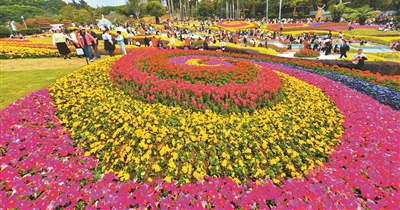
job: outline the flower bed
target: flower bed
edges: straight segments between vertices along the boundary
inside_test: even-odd
[[[333,66],[316,61],[308,60],[299,60],[295,59],[278,57],[266,56],[253,56],[254,58],[259,60],[277,63],[293,65],[294,66],[299,66],[317,70],[325,72],[330,72],[347,76],[351,78],[355,78],[374,83],[382,86],[387,87],[400,92],[400,75],[392,76],[383,76],[378,73],[372,73],[367,70],[361,70],[345,68],[334,65]]]
[[[258,28],[258,23],[256,22],[238,21],[222,21],[217,23],[217,26],[220,28],[228,30],[242,30],[249,29]]]
[[[2,47],[0,55],[0,59],[4,59],[23,58],[33,58],[54,57],[59,57],[60,55],[57,49],[56,48],[52,49],[46,48],[30,48],[26,47],[6,46],[2,46]],[[71,49],[72,55],[75,55],[76,53],[75,51]]]
[[[399,185],[397,181],[400,177],[398,148],[400,132],[398,125],[400,117],[399,112],[341,84],[321,76],[284,66],[272,65],[285,78],[288,91],[287,102],[294,100],[293,112],[304,103],[309,102],[308,110],[312,107],[320,107],[319,103],[310,99],[327,97],[335,103],[333,110],[325,109],[331,106],[322,106],[326,112],[331,112],[338,108],[344,117],[344,132],[340,138],[341,144],[333,147],[334,151],[329,156],[330,161],[313,169],[305,170],[308,176],[288,179],[260,179],[244,181],[240,185],[232,179],[206,176],[195,181],[184,185],[165,177],[166,182],[156,178],[144,183],[133,181],[119,182],[113,172],[107,173],[100,172],[104,165],[93,159],[91,150],[81,150],[82,146],[94,149],[100,146],[88,143],[103,139],[115,147],[106,148],[103,156],[111,152],[110,156],[128,152],[125,148],[117,147],[117,142],[128,132],[133,132],[137,135],[144,135],[134,149],[140,151],[146,146],[158,141],[153,135],[158,132],[177,139],[179,135],[178,129],[187,129],[189,123],[205,128],[198,122],[207,121],[214,126],[220,125],[211,112],[207,116],[192,115],[196,118],[186,118],[185,126],[173,119],[153,118],[166,113],[174,117],[180,108],[162,109],[163,105],[151,105],[134,101],[112,86],[111,81],[107,81],[107,71],[112,59],[103,62],[82,69],[59,81],[51,89],[54,101],[50,97],[47,90],[35,92],[0,111],[1,135],[1,166],[0,187],[1,205],[5,208],[118,208],[257,208],[264,209],[273,207],[294,209],[311,208],[331,208],[342,209],[346,208],[395,209],[399,200]],[[290,138],[281,133],[270,134],[266,139],[272,138],[272,145],[280,145],[267,151],[287,154],[281,145],[290,145]],[[242,123],[248,116],[240,117],[233,115],[232,127],[226,126],[235,137],[236,127],[248,128],[253,135],[253,128],[257,129],[257,120],[252,123]],[[184,143],[172,139],[170,144],[165,144],[153,152],[166,152],[165,159],[174,159],[174,152],[166,149]],[[273,120],[286,112],[277,104],[274,109],[279,113],[271,113],[268,119]],[[71,124],[79,129],[66,127],[72,132],[66,132],[55,115],[54,103],[58,110],[57,114],[63,125]],[[178,160],[191,159],[192,155],[180,149]],[[209,158],[217,157],[225,159],[229,156],[216,150]],[[161,123],[167,120],[176,130],[166,128]],[[298,94],[308,97],[304,102],[297,101]],[[134,130],[124,126],[125,122],[136,125]],[[84,139],[85,130],[96,133]],[[298,134],[308,135],[309,129],[301,129]],[[314,88],[292,77],[296,77],[319,88]],[[122,128],[118,133],[111,133],[112,127]],[[230,150],[227,154],[234,160],[234,150]],[[308,111],[308,116],[297,119],[309,119],[313,111]],[[115,173],[124,181],[126,174]],[[312,148],[317,149],[320,141],[315,141]],[[241,148],[240,152],[246,157],[246,148]],[[123,161],[115,156],[111,160],[116,162]],[[325,113],[336,118],[338,113]],[[111,121],[102,126],[98,121]],[[268,158],[269,164],[275,163],[273,158]],[[279,130],[279,122],[272,127]],[[148,111],[151,107],[154,111],[155,115]],[[161,141],[167,141],[169,137],[163,137]],[[178,173],[183,173],[184,169],[182,164],[181,169]],[[146,138],[147,133],[152,135],[150,139]],[[238,137],[236,141],[247,141]],[[183,135],[181,139],[191,139]],[[290,164],[280,163],[290,168]],[[138,162],[148,161],[140,158]],[[169,170],[169,164],[163,168]],[[262,123],[268,126],[273,123]],[[259,143],[259,151],[263,150]],[[55,91],[57,86],[61,91]],[[137,137],[127,135],[132,139]]]
[[[193,181],[207,175],[219,177],[230,177],[238,181],[264,177],[272,178],[301,176],[306,170],[327,160],[326,155],[341,133],[340,116],[331,103],[320,91],[292,78],[282,75],[285,80],[286,97],[272,108],[263,109],[252,114],[246,112],[222,115],[207,110],[203,113],[185,110],[178,106],[164,106],[159,103],[151,104],[135,100],[112,86],[106,67],[98,70],[88,69],[56,83],[51,89],[51,93],[55,98],[55,104],[59,109],[58,115],[61,121],[70,131],[73,139],[86,139],[77,142],[79,147],[84,148],[87,154],[92,154],[102,161],[100,166],[103,172],[115,171],[121,180],[133,178],[143,181],[151,179],[178,180],[182,183]],[[307,141],[302,139],[303,134],[302,129],[307,129],[311,138]],[[77,93],[75,89],[78,84],[85,86],[85,91]],[[288,145],[282,140],[285,136],[292,139],[293,143]],[[76,101],[65,103],[71,96],[75,94]],[[310,100],[318,104],[311,107]],[[90,119],[90,126],[84,122]]]
[[[330,30],[330,28],[339,27],[346,27],[347,25],[347,23],[325,23],[319,22],[319,23],[299,24],[300,23],[290,24],[283,24],[282,30],[285,31],[304,30],[312,30],[319,29]],[[270,30],[275,31],[279,31],[280,29],[280,24],[269,24],[268,26],[267,24],[267,29]]]
[[[294,55],[294,57],[300,57],[313,58],[318,57],[320,56],[320,52],[318,51],[308,49],[305,49],[297,51]]]
[[[236,60],[232,58],[204,56],[209,53],[178,51],[171,51],[165,52],[156,50],[144,51],[138,51],[129,56],[123,58],[114,64],[113,69],[110,73],[112,79],[116,85],[134,98],[144,101],[160,103],[167,105],[181,105],[185,108],[191,108],[197,110],[202,110],[211,109],[212,111],[226,113],[226,112],[249,111],[266,107],[270,107],[278,101],[280,95],[279,90],[283,87],[277,74],[268,69],[244,60]],[[211,65],[210,60],[214,62],[219,61],[217,65]],[[192,56],[187,57],[187,55],[196,55]],[[169,58],[172,58],[169,64]]]
[[[23,43],[18,43],[17,45],[13,45],[9,46],[8,45],[2,46],[2,49],[0,51],[0,59],[4,59],[25,58],[36,58],[57,57],[61,57],[56,47],[51,45],[33,44],[29,44],[25,47]],[[129,44],[126,48],[127,52],[131,52],[138,47]],[[70,51],[72,56],[76,56],[76,52],[74,46],[69,46]],[[100,54],[104,55],[107,54],[102,45],[100,45],[99,50]],[[116,54],[123,54],[118,45],[115,51]]]

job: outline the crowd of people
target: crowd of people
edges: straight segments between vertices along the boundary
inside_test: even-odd
[[[294,36],[288,33],[285,34],[280,31],[265,31],[259,27],[249,29],[230,31],[220,29],[213,31],[208,27],[216,24],[219,20],[208,20],[204,21],[200,21],[197,25],[186,22],[186,27],[176,27],[174,21],[168,21],[163,24],[163,29],[160,29],[150,23],[128,24],[124,25],[124,29],[127,33],[126,37],[123,36],[121,31],[116,31],[116,36],[110,34],[110,29],[104,28],[97,28],[103,32],[102,37],[104,41],[104,48],[110,56],[115,56],[115,44],[119,45],[123,54],[127,54],[125,46],[130,45],[153,47],[160,49],[176,49],[176,40],[182,41],[186,50],[191,49],[208,50],[210,44],[215,44],[219,42],[219,51],[226,52],[226,43],[239,44],[243,46],[260,47],[268,48],[270,40],[277,41],[283,44],[287,44],[287,50],[292,50],[292,44],[298,44],[300,50],[305,49],[314,50],[326,55],[340,55],[339,58],[347,58],[347,53],[350,48],[348,42],[353,44],[357,42],[354,36],[347,40],[344,37],[343,33],[339,32],[338,37],[332,37],[331,30],[325,35],[319,35],[315,33],[305,32],[298,36]],[[94,57],[99,58],[97,35],[89,28],[80,27],[75,29],[71,34],[67,35],[64,29],[57,30],[56,33],[63,32],[67,41],[69,40],[77,48],[83,49],[85,55],[93,62]],[[57,40],[54,44],[59,48],[60,52],[66,59],[70,58],[69,53],[71,53],[59,46]],[[257,21],[260,24],[273,23],[278,21],[275,19]],[[400,48],[398,41],[391,44],[390,48],[395,49]],[[163,35],[168,37],[168,46],[165,39],[157,38],[153,35]],[[145,35],[143,40],[135,40],[136,35]],[[367,41],[363,40],[358,44],[361,46],[368,45]],[[353,29],[353,25],[349,22],[349,30]],[[246,21],[256,21],[253,18]],[[288,18],[287,22],[294,22]],[[311,18],[304,21],[313,21]],[[203,35],[199,37],[200,31]]]
[[[95,57],[100,58],[101,56],[98,49],[98,35],[89,27],[86,28],[82,27],[77,28],[73,28],[69,35],[66,30],[62,28],[55,28],[53,35],[53,45],[56,46],[59,52],[63,57],[65,59],[71,59],[70,54],[70,50],[67,45],[72,44],[77,49],[78,58],[82,58],[85,56],[89,57],[90,61],[93,62]],[[110,49],[111,52],[110,55],[113,56],[113,50]],[[108,46],[104,49],[109,49]],[[104,40],[104,33],[103,38]],[[106,47],[106,40],[105,44]],[[114,48],[115,51],[115,45]]]

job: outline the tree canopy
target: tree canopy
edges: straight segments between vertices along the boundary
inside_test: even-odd
[[[159,20],[159,16],[160,17],[165,14],[166,14],[166,10],[165,9],[159,1],[150,1],[146,6],[146,10],[148,14],[156,17],[156,21],[158,24]]]
[[[2,24],[14,20],[18,23],[22,23],[21,14],[27,19],[33,18],[40,19],[49,18],[56,21],[61,21],[65,19],[70,20],[76,24],[87,24],[94,23],[95,19],[100,18],[101,14],[108,15],[115,13],[128,17],[132,15],[137,19],[145,15],[149,15],[156,16],[157,19],[166,13],[166,8],[161,5],[160,0],[125,0],[125,5],[116,7],[110,6],[104,6],[93,8],[84,0],[72,0],[68,4],[62,0],[0,0],[0,20]],[[256,0],[167,0],[168,12],[172,12],[170,17],[176,17],[182,14],[184,18],[188,16],[205,19],[215,16],[222,18],[239,18],[239,17],[260,19],[266,17],[266,1]],[[346,9],[353,9],[360,17],[355,18],[362,20],[364,11],[358,10],[367,5],[373,10],[378,10],[382,11],[393,10],[400,12],[400,0],[342,0],[344,4],[340,4],[340,0],[282,0],[282,18],[299,18],[310,17],[309,13],[325,5],[325,9],[331,12],[334,21],[339,21],[340,17],[346,13]],[[268,0],[268,14],[269,18],[277,18],[279,10],[279,1]],[[348,17],[354,19],[354,14]]]

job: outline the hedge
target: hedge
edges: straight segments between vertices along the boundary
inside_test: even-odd
[[[41,32],[42,31],[38,28],[22,28],[24,29],[20,29],[19,28],[18,33],[20,33],[25,36],[27,35],[40,34]]]
[[[11,33],[11,29],[6,27],[7,26],[1,25],[0,26],[0,38],[9,37],[12,32]]]

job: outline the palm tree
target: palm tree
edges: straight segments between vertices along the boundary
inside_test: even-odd
[[[179,8],[180,12],[179,10],[180,14],[180,19],[182,22],[182,2],[183,1],[179,0]]]
[[[352,13],[347,17],[351,20],[355,20],[357,19],[359,20],[359,24],[364,25],[366,20],[369,18],[373,18],[374,17],[374,13],[373,9],[368,6],[370,5],[365,5],[365,6],[352,10]]]

